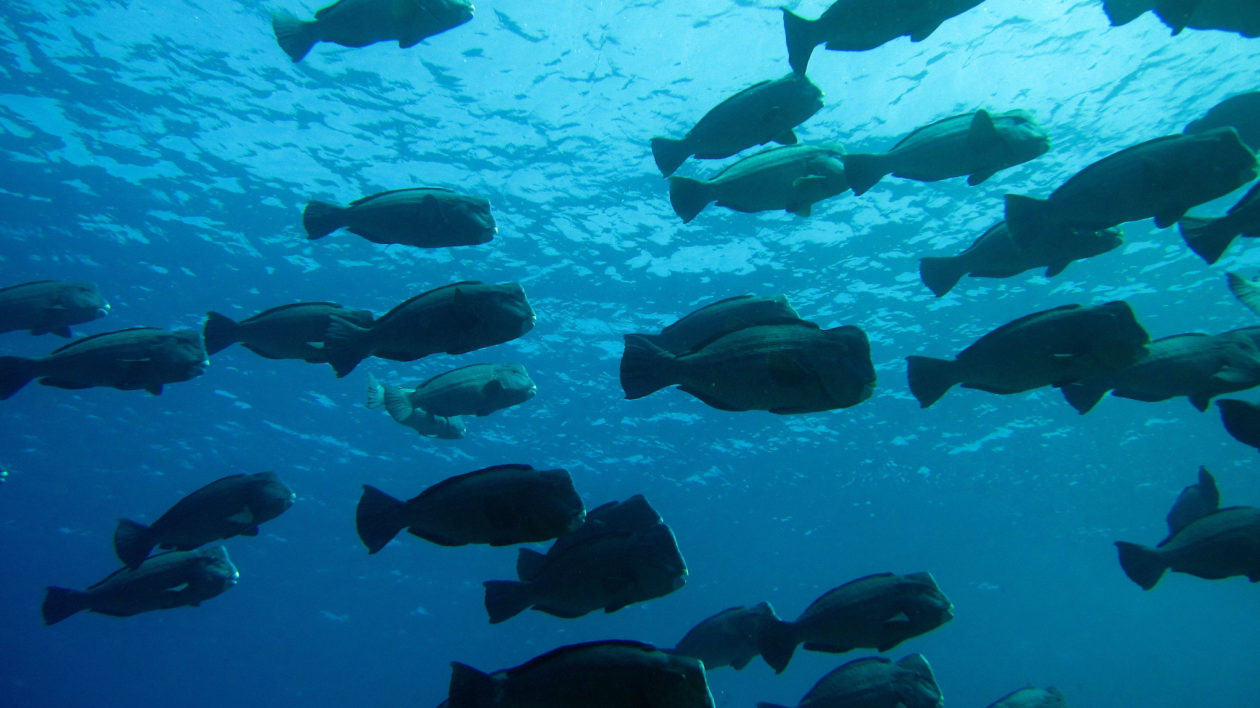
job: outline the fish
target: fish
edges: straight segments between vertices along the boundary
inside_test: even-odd
[[[606,640],[563,646],[513,668],[487,673],[454,661],[446,706],[450,708],[525,708],[529,707],[572,708],[715,708],[704,669],[699,661],[689,657],[673,655],[639,642],[623,640]]]
[[[798,141],[793,129],[815,114],[823,105],[823,93],[806,76],[791,73],[781,78],[758,82],[727,98],[705,114],[681,139],[654,137],[650,142],[653,157],[662,175],[669,176],[690,156],[702,159],[726,158],[751,147],[772,142],[795,145]]]
[[[1234,272],[1226,272],[1227,283],[1231,292],[1238,301],[1254,313],[1260,316],[1260,286],[1255,279],[1248,279]]]
[[[675,213],[686,223],[691,222],[710,202],[739,212],[784,211],[801,216],[809,216],[815,202],[841,194],[849,188],[842,161],[843,149],[837,145],[796,144],[771,148],[746,157],[725,168],[709,181],[679,176],[669,177],[670,200]]]
[[[1209,264],[1214,264],[1238,236],[1251,238],[1260,237],[1260,183],[1257,183],[1235,204],[1229,209],[1226,215],[1212,219],[1187,215],[1178,222],[1178,228],[1188,247]]]
[[[328,363],[328,353],[323,339],[331,317],[338,316],[360,327],[369,327],[374,319],[373,313],[365,310],[354,310],[332,302],[300,302],[272,308],[237,322],[226,316],[213,311],[208,312],[202,332],[207,354],[213,355],[237,342],[253,353],[268,359],[297,359],[312,363]]]
[[[537,387],[522,364],[473,364],[442,373],[427,380],[411,391],[394,387],[382,387],[383,405],[395,420],[404,420],[417,409],[436,416],[449,417],[475,415],[483,418],[499,410],[526,402],[536,395]]]
[[[637,334],[676,356],[691,353],[703,345],[722,336],[750,326],[792,323],[802,320],[783,294],[771,296],[742,295],[711,303],[683,317],[667,327],[658,334]]]
[[[421,293],[398,305],[366,327],[338,315],[331,318],[324,337],[329,353],[329,361],[339,378],[349,374],[365,357],[374,356],[395,361],[412,361],[436,353],[461,354],[515,339],[533,328],[536,316],[520,284],[514,282],[490,285],[475,281],[462,281]]]
[[[1165,519],[1170,533],[1156,547],[1164,547],[1179,532],[1191,523],[1219,509],[1219,492],[1214,478],[1206,468],[1201,466],[1198,473],[1198,482],[1183,489]]]
[[[362,47],[378,42],[397,40],[400,48],[410,48],[424,39],[454,28],[471,20],[474,13],[473,4],[466,0],[340,0],[316,12],[314,21],[303,21],[286,11],[272,13],[272,27],[278,43],[294,63],[301,61],[317,42],[329,42],[347,47]]]
[[[1085,231],[1072,230],[1050,241],[1031,240],[1018,244],[1012,238],[1006,222],[1002,221],[990,228],[975,240],[966,250],[955,256],[929,256],[920,259],[920,275],[923,283],[938,297],[945,296],[965,275],[987,278],[1007,278],[1031,269],[1045,267],[1044,276],[1048,278],[1060,274],[1072,261],[1104,254],[1116,248],[1124,241],[1119,230]]]
[[[122,390],[145,390],[154,395],[162,394],[164,384],[186,381],[201,375],[209,364],[200,333],[190,330],[168,330],[141,327],[97,334],[75,340],[40,358],[0,356],[0,400],[8,399],[33,379],[38,378],[41,385],[67,389],[84,389],[94,387],[110,387]]]
[[[863,329],[850,325],[823,330],[812,322],[803,321],[746,327],[723,335],[688,354],[677,356],[639,335],[625,335],[625,348],[620,368],[620,379],[626,399],[637,399],[674,384],[711,407],[727,411],[765,410],[782,415],[824,411],[855,406],[873,395],[876,378],[867,337]]]
[[[302,219],[309,240],[320,239],[343,227],[371,242],[384,245],[397,244],[425,248],[479,245],[490,242],[498,230],[488,201],[484,198],[461,194],[449,189],[426,187],[388,191],[361,198],[344,207],[321,201],[310,201],[303,212]]]
[[[1260,151],[1260,90],[1235,95],[1223,100],[1205,113],[1202,117],[1191,122],[1182,131],[1186,133],[1199,133],[1222,127],[1233,127],[1238,133],[1241,139],[1253,152]]]
[[[1120,541],[1116,542],[1121,568],[1129,578],[1145,590],[1153,589],[1167,569],[1211,580],[1245,575],[1251,583],[1260,582],[1260,508],[1240,506],[1221,509],[1193,521],[1156,548]]]
[[[905,0],[893,6],[885,0],[836,0],[819,18],[812,20],[803,18],[783,7],[784,27],[790,67],[799,74],[806,73],[810,57],[816,45],[825,43],[826,49],[834,51],[861,51],[873,49],[902,36],[909,36],[912,42],[919,42],[927,38],[945,21],[981,4],[982,0]]]
[[[1225,429],[1231,436],[1240,442],[1260,450],[1260,405],[1236,399],[1222,399],[1217,401]]]
[[[211,548],[188,551],[174,551],[150,557],[135,569],[124,567],[83,591],[48,586],[41,610],[45,625],[55,624],[83,610],[116,617],[131,616],[150,611],[186,606],[195,606],[228,590],[238,581],[239,574],[222,545]]]
[[[1145,357],[1125,368],[1081,379],[1061,386],[1064,397],[1079,413],[1086,414],[1110,390],[1113,396],[1147,402],[1157,402],[1184,395],[1199,412],[1206,410],[1214,396],[1248,389],[1260,384],[1260,350],[1249,338],[1228,333],[1216,336],[1199,333],[1187,333],[1157,339],[1150,344]]]
[[[520,549],[517,566],[518,580],[528,580],[537,574],[538,570],[548,563],[548,557],[555,558],[589,539],[606,534],[629,534],[653,529],[663,524],[663,519],[642,494],[637,494],[622,501],[608,502],[588,511],[584,523],[574,530],[557,538],[545,555],[529,549]]]
[[[1024,316],[989,332],[950,360],[918,356],[907,356],[907,371],[910,390],[923,408],[931,406],[956,384],[997,394],[1011,394],[1047,386],[1061,387],[1073,382],[1125,368],[1147,356],[1148,334],[1137,321],[1130,307],[1123,301],[1114,301],[1098,306],[1066,305]]]
[[[1067,704],[1064,696],[1060,690],[1054,687],[1044,689],[1033,687],[1028,687],[1017,690],[992,703],[988,708],[1066,708]]]
[[[254,474],[233,474],[214,481],[185,496],[149,526],[125,519],[118,522],[113,539],[116,555],[128,568],[136,569],[143,563],[154,547],[183,551],[192,550],[211,542],[239,535],[256,536],[260,525],[279,516],[290,508],[297,497],[272,471]]]
[[[763,602],[751,607],[732,607],[703,620],[689,631],[669,653],[693,657],[700,660],[707,671],[726,666],[741,671],[759,652],[757,639],[765,622],[778,619],[770,603]]]
[[[1235,0],[1103,0],[1104,9],[1113,27],[1124,25],[1148,11],[1154,11],[1158,18],[1171,30],[1174,37],[1187,28],[1228,31],[1250,38],[1260,36],[1260,8],[1249,2],[1239,2]]]
[[[929,663],[921,654],[911,654],[895,662],[883,657],[869,657],[851,661],[825,675],[806,694],[799,703],[799,708],[940,708],[943,704],[943,697]],[[776,704],[759,702],[756,708],[785,708]]]
[[[1070,230],[1099,230],[1153,217],[1157,228],[1165,228],[1179,221],[1190,208],[1223,196],[1257,177],[1256,157],[1232,128],[1219,128],[1202,133],[1169,135],[1135,145],[1112,154],[1088,166],[1066,181],[1044,200],[1008,193],[1005,198],[1005,214],[1008,225],[1017,243],[1058,238]]]
[[[31,335],[53,334],[67,339],[71,336],[70,327],[95,320],[109,314],[110,307],[101,294],[97,285],[90,282],[66,282],[51,280],[42,280],[13,285],[0,288],[0,333],[22,330],[28,330]]]
[[[466,427],[460,417],[446,417],[436,416],[426,411],[407,405],[385,410],[395,421],[414,430],[422,436],[449,440],[462,439],[466,433]],[[384,407],[386,398],[400,398],[405,399],[409,392],[379,381],[369,372],[366,406],[370,409]]]
[[[427,488],[406,503],[366,484],[356,510],[356,526],[360,538],[371,555],[380,550],[404,528],[413,535],[442,546],[477,544],[500,546],[552,540],[579,527],[585,519],[585,509],[568,472],[563,469],[537,470],[527,464],[503,464],[455,476]]]
[[[953,618],[953,606],[930,573],[921,572],[902,576],[891,573],[881,573],[857,579],[830,590],[817,599],[793,622],[774,620],[765,622],[758,638],[760,654],[778,674],[786,668],[798,644],[811,651],[842,653],[858,648],[870,648],[884,653],[907,639],[932,631]]]
[[[846,177],[855,195],[862,195],[887,174],[920,181],[931,182],[962,176],[968,176],[967,184],[974,186],[982,183],[999,171],[1032,160],[1050,149],[1050,136],[1027,111],[1019,110],[994,114],[982,109],[946,118],[915,129],[885,154],[850,153],[843,156]]]

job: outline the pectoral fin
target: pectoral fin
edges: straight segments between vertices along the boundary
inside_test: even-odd
[[[1044,274],[1045,277],[1049,278],[1059,274],[1066,268],[1070,261],[1062,261],[1064,262],[1051,263],[1047,268]]]
[[[227,520],[233,524],[242,525],[253,525],[255,517],[251,510],[247,507],[246,507],[229,516]]]

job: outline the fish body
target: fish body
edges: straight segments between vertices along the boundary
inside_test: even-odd
[[[670,201],[677,215],[686,223],[690,222],[711,202],[740,212],[785,211],[802,216],[810,216],[813,203],[840,194],[849,188],[842,159],[843,150],[837,145],[816,145],[800,144],[775,147],[746,157],[724,169],[712,179],[707,181],[677,176],[670,177]]]
[[[0,333],[27,329],[32,335],[51,333],[63,337],[71,337],[70,326],[92,321],[108,314],[110,307],[94,283],[45,280],[25,283],[0,288]]]
[[[203,327],[203,336],[207,353],[212,355],[235,343],[240,343],[251,352],[268,359],[298,359],[311,363],[327,363],[328,353],[324,343],[324,334],[333,316],[340,317],[360,327],[369,327],[373,320],[373,313],[363,310],[353,310],[332,302],[302,302],[272,308],[237,322],[217,312],[209,312]]]
[[[1191,523],[1218,510],[1219,506],[1219,493],[1214,478],[1206,468],[1200,466],[1197,483],[1184,488],[1166,517],[1169,533],[1168,537],[1157,546],[1165,546],[1179,532]]]
[[[332,316],[325,337],[331,363],[339,378],[351,372],[364,357],[373,356],[396,361],[412,361],[436,353],[461,354],[515,339],[532,329],[536,318],[521,286],[515,282],[490,285],[474,281],[465,281],[430,290],[405,301],[364,328],[342,317]]]
[[[843,653],[858,648],[872,648],[884,653],[905,640],[931,631],[953,618],[953,606],[929,573],[918,573],[902,576],[891,573],[883,573],[857,579],[829,591],[813,602],[794,622],[772,621],[766,623],[759,637],[760,652],[767,663],[779,674],[786,668],[798,643],[812,651]]]
[[[1005,213],[1008,226],[1017,242],[1055,238],[1070,230],[1101,230],[1124,223],[1154,217],[1157,228],[1166,228],[1181,219],[1190,208],[1225,195],[1255,178],[1257,169],[1255,156],[1232,128],[1219,128],[1201,133],[1169,135],[1132,146],[1099,160],[1071,177],[1044,200],[1013,194],[1006,195]]]
[[[707,683],[704,667],[694,658],[673,655],[639,642],[606,640],[562,647],[542,655],[520,666],[488,674],[454,661],[447,705],[451,708],[664,708],[713,708],[714,704]]]
[[[1215,264],[1236,237],[1260,237],[1260,183],[1256,184],[1223,216],[1213,219],[1190,216],[1186,216],[1179,221],[1178,227],[1187,245],[1208,264]]]
[[[175,551],[151,557],[134,569],[124,567],[84,591],[55,587],[48,587],[42,609],[45,625],[55,624],[80,611],[88,611],[117,617],[130,616],[149,611],[197,605],[224,592],[236,583],[239,573],[230,560],[225,548],[219,547],[189,551]]]
[[[1216,511],[1193,521],[1164,542],[1162,546],[1153,548],[1125,542],[1116,542],[1121,566],[1127,576],[1144,589],[1152,589],[1167,569],[1211,580],[1245,575],[1251,582],[1260,582],[1260,509],[1249,507],[1231,507]]]
[[[186,381],[201,375],[209,363],[203,347],[200,333],[190,330],[171,331],[154,328],[132,328],[80,338],[55,350],[43,358],[0,357],[0,400],[9,398],[33,378],[38,378],[40,384],[64,389],[83,389],[93,387],[110,387],[122,390],[145,390],[155,395],[161,394],[164,384]]]
[[[988,708],[1066,708],[1067,704],[1062,692],[1053,687],[1047,689],[1028,687],[1013,692],[991,704]]]
[[[449,478],[424,490],[417,496],[404,503],[366,484],[356,512],[356,524],[360,538],[371,553],[379,551],[404,527],[413,535],[443,546],[482,544],[499,546],[551,540],[578,528],[585,518],[585,509],[568,472],[562,469],[538,470],[524,464],[509,464],[491,467]]]
[[[318,201],[309,202],[303,213],[303,224],[310,240],[319,239],[343,227],[373,243],[408,245],[423,248],[434,248],[483,244],[492,240],[497,228],[488,200],[440,188],[413,188],[389,191],[364,197],[344,207]]]
[[[339,0],[317,12],[313,21],[302,21],[287,12],[275,12],[272,17],[273,30],[280,45],[293,62],[299,62],[317,42],[328,42],[347,47],[361,47],[384,41],[397,41],[401,48],[408,48],[427,38],[458,26],[470,20],[474,11],[472,3],[465,0]]]
[[[766,296],[742,295],[711,303],[685,316],[667,327],[658,334],[639,334],[661,348],[677,355],[686,354],[719,337],[750,326],[771,324],[792,323],[801,319],[784,295]]]
[[[769,603],[764,602],[752,607],[732,607],[702,621],[686,633],[671,653],[700,659],[707,671],[726,666],[740,671],[759,653],[758,640],[762,627],[769,621],[778,619]]]
[[[1260,405],[1236,399],[1222,399],[1217,402],[1221,415],[1223,424],[1227,432],[1238,441],[1255,448],[1260,449]]]
[[[486,416],[496,411],[528,401],[537,393],[537,387],[522,364],[474,364],[442,373],[422,383],[407,396],[390,396],[387,390],[384,403],[391,415],[408,413],[416,408],[437,416],[448,417],[469,415]]]
[[[1260,36],[1260,7],[1251,1],[1229,0],[1104,0],[1104,8],[1113,27],[1126,24],[1147,11],[1153,11],[1175,36],[1187,28],[1206,30],[1219,30],[1236,33],[1249,38]]]
[[[921,654],[911,654],[895,662],[882,657],[870,657],[851,661],[832,671],[819,680],[802,699],[797,708],[940,708],[943,704],[943,697],[930,666]],[[758,703],[758,708],[783,708],[774,704]]]
[[[627,335],[620,372],[622,386],[627,399],[639,398],[673,384],[712,407],[729,411],[764,410],[779,414],[805,413],[851,407],[867,399],[873,392],[876,379],[867,335],[857,326],[843,326],[827,330],[805,321],[747,327],[721,336],[693,352],[678,357],[638,335]]]
[[[1234,95],[1224,100],[1210,109],[1200,118],[1188,124],[1184,129],[1184,133],[1200,133],[1220,127],[1234,127],[1242,141],[1254,152],[1260,149],[1260,90]]]
[[[292,506],[296,496],[273,472],[253,474],[234,474],[212,482],[184,497],[148,527],[126,519],[119,522],[114,535],[114,545],[117,556],[128,567],[134,569],[140,566],[154,547],[184,551],[195,549],[207,543],[240,535],[257,536],[260,524],[275,518]]]
[[[1049,136],[1030,114],[1021,110],[992,114],[984,109],[943,119],[914,130],[884,154],[849,153],[843,157],[847,179],[856,195],[865,193],[886,174],[927,182],[967,175],[969,185],[980,184],[1000,170],[1029,161],[1045,153],[1050,147]]]
[[[965,275],[987,278],[1007,278],[1031,269],[1045,267],[1045,277],[1052,277],[1060,273],[1074,260],[1100,255],[1114,249],[1122,243],[1122,234],[1115,230],[1091,231],[1068,231],[1060,237],[1048,241],[1031,239],[1023,243],[1016,243],[1004,221],[990,228],[959,255],[946,257],[927,257],[920,259],[920,273],[922,281],[939,297],[948,293]]]
[[[794,144],[798,141],[793,129],[816,113],[823,105],[822,92],[805,76],[792,73],[782,78],[759,82],[726,99],[712,109],[681,139],[658,137],[650,141],[655,162],[664,176],[669,176],[691,155],[704,160],[726,158],[748,148],[773,141],[785,144]]]
[[[466,428],[460,416],[448,417],[436,416],[411,404],[409,397],[412,391],[380,382],[369,372],[366,407],[371,408],[385,407],[391,418],[400,424],[413,429],[422,436],[448,440],[461,439],[466,433]]]
[[[1149,336],[1137,321],[1127,303],[1116,301],[1097,306],[1066,305],[1019,318],[985,335],[950,360],[916,356],[907,357],[909,386],[923,408],[930,406],[956,384],[997,394],[1011,394],[1051,385],[1060,387],[1085,378],[1118,370],[1133,364],[1146,355]]]

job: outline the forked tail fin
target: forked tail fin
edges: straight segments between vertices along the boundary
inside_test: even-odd
[[[625,348],[620,367],[620,381],[627,400],[644,397],[675,382],[672,377],[674,356],[640,334],[625,335]]]
[[[42,615],[45,625],[55,624],[78,612],[87,608],[87,594],[82,592],[70,589],[57,587],[47,587],[44,601],[41,608]]]
[[[789,64],[795,73],[802,76],[806,74],[809,60],[813,50],[820,41],[816,34],[815,26],[816,20],[809,20],[796,15],[786,8],[781,8],[783,13],[785,37],[789,58]]]
[[[320,201],[311,201],[305,208],[302,216],[303,226],[307,233],[308,240],[320,239],[345,225],[344,216],[345,208]]]
[[[37,375],[37,364],[36,360],[21,357],[7,356],[0,356],[0,400],[8,399],[24,386]]]
[[[359,537],[371,554],[376,553],[398,534],[407,524],[404,502],[394,498],[369,485],[363,485],[363,493],[356,509],[356,526]]]
[[[207,313],[207,317],[203,327],[203,340],[207,355],[212,355],[239,341],[238,326],[235,321],[219,313],[211,311]]]
[[[1119,562],[1126,575],[1134,582],[1146,590],[1153,588],[1162,576],[1167,567],[1161,556],[1160,552],[1140,545],[1121,541],[1115,543],[1119,553]]]
[[[1239,234],[1237,230],[1231,229],[1220,219],[1206,219],[1188,216],[1182,218],[1178,224],[1178,228],[1187,245],[1208,264],[1214,264]]]
[[[955,361],[918,356],[907,356],[907,371],[909,386],[912,393],[920,403],[922,408],[927,408],[941,398],[958,380],[955,374]]]
[[[273,30],[280,46],[291,59],[295,63],[300,61],[309,51],[317,41],[312,30],[314,23],[301,21],[290,13],[283,11],[279,11],[272,14]]]
[[[669,177],[691,154],[685,140],[681,140],[662,137],[651,138],[651,148],[655,162],[663,176]]]
[[[708,183],[685,177],[669,177],[670,189],[670,202],[677,215],[686,223],[692,221],[713,199],[709,192]]]
[[[529,586],[525,583],[513,581],[484,581],[483,585],[485,589],[485,605],[491,624],[496,624],[504,621],[528,609],[532,603],[529,591]]]
[[[920,273],[922,282],[938,297],[944,296],[967,274],[968,268],[962,263],[962,259],[956,257],[925,257],[920,259]]]
[[[114,547],[117,557],[128,567],[132,569],[138,568],[142,564],[156,544],[156,540],[152,536],[149,527],[123,518],[119,523],[114,534]]]

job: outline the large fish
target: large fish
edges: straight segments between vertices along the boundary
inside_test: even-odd
[[[203,336],[207,353],[212,355],[235,343],[241,343],[245,348],[258,355],[270,359],[298,359],[311,363],[327,363],[328,353],[323,340],[331,317],[338,316],[361,327],[369,327],[373,320],[373,313],[363,310],[353,310],[332,302],[302,302],[272,308],[237,322],[217,312],[208,312],[203,328]]]
[[[1183,529],[1191,523],[1219,509],[1219,492],[1214,478],[1206,468],[1201,466],[1198,473],[1198,482],[1184,488],[1166,517],[1169,534],[1158,546],[1165,546]]]
[[[330,362],[339,377],[347,375],[366,357],[375,356],[396,361],[412,361],[436,353],[461,354],[515,339],[532,329],[536,318],[521,286],[515,282],[489,285],[475,281],[463,281],[427,291],[400,304],[365,328],[341,317],[332,317],[325,336]]]
[[[42,606],[42,615],[46,625],[55,624],[80,611],[87,611],[118,617],[130,616],[149,611],[197,605],[224,592],[237,582],[239,574],[222,546],[194,551],[175,551],[147,558],[137,569],[122,568],[84,591],[49,586]]]
[[[851,661],[827,674],[814,685],[801,700],[797,708],[940,708],[943,704],[943,697],[930,666],[921,654],[911,654],[895,662],[883,657],[870,657]],[[772,703],[758,703],[756,708],[785,708]]]
[[[997,394],[1010,394],[1047,386],[1059,386],[1130,366],[1146,355],[1149,336],[1137,321],[1127,303],[1115,301],[1098,306],[1067,305],[1025,316],[1000,327],[985,335],[950,360],[916,356],[907,357],[909,388],[923,408],[930,406],[956,384]]]
[[[707,181],[678,176],[670,177],[670,201],[677,215],[686,223],[691,222],[710,202],[739,212],[786,211],[801,216],[810,216],[814,202],[841,194],[849,188],[841,158],[843,151],[838,145],[810,145],[803,144],[776,147],[748,156],[729,166]]]
[[[282,11],[272,14],[272,24],[278,43],[294,63],[300,61],[317,42],[329,42],[348,47],[362,47],[378,42],[396,40],[401,48],[408,48],[427,38],[458,26],[470,20],[474,11],[472,3],[466,0],[340,0],[316,12],[314,21],[301,21],[290,13]]]
[[[1260,405],[1236,399],[1222,399],[1217,402],[1225,429],[1234,438],[1240,442],[1260,450]]]
[[[1050,148],[1050,137],[1029,113],[1021,110],[992,114],[984,109],[942,119],[914,130],[886,153],[876,154],[849,153],[843,157],[847,179],[856,196],[863,194],[887,174],[920,181],[930,182],[967,175],[969,185],[979,185],[998,171],[1032,160]]]
[[[1230,507],[1213,512],[1190,523],[1156,549],[1128,542],[1116,542],[1121,566],[1127,577],[1147,591],[1155,586],[1166,570],[1170,570],[1212,580],[1244,575],[1252,582],[1260,582],[1260,509],[1252,507]]]
[[[41,358],[0,356],[0,400],[9,398],[34,378],[39,378],[39,384],[66,389],[84,389],[92,387],[110,387],[122,390],[145,390],[154,395],[161,394],[164,384],[186,381],[201,375],[209,364],[200,333],[190,330],[171,331],[154,328],[133,328],[89,336],[74,341]]]
[[[1126,24],[1147,11],[1154,11],[1161,21],[1172,30],[1174,36],[1188,28],[1234,32],[1246,37],[1260,37],[1260,6],[1250,0],[1103,0],[1104,9],[1112,25],[1117,26]]]
[[[793,323],[802,319],[783,295],[767,296],[742,295],[711,303],[685,316],[667,327],[658,334],[638,334],[661,348],[677,355],[687,354],[721,336],[755,325]]]
[[[448,417],[436,416],[422,409],[413,407],[409,404],[385,409],[392,419],[398,423],[414,430],[422,436],[450,440],[460,439],[466,434],[466,427],[460,417]],[[386,399],[401,399],[405,401],[410,392],[379,381],[369,372],[366,406],[370,409],[384,407]]]
[[[101,295],[97,286],[89,282],[66,282],[46,280],[31,282],[0,288],[0,333],[27,329],[33,336],[48,333],[63,337],[71,337],[70,326],[92,321],[108,314],[110,307]]]
[[[585,516],[585,509],[568,472],[562,469],[538,470],[523,464],[507,464],[487,468],[449,478],[424,490],[417,496],[404,503],[366,484],[356,511],[356,524],[359,536],[370,553],[376,553],[405,528],[413,535],[443,546],[482,544],[499,546],[552,540],[581,526]]]
[[[1260,183],[1257,183],[1235,204],[1229,209],[1226,215],[1212,219],[1190,216],[1183,217],[1178,224],[1179,230],[1188,246],[1205,261],[1209,264],[1215,264],[1236,237],[1260,237]]]
[[[807,413],[851,407],[867,399],[873,392],[876,379],[867,336],[860,328],[851,325],[822,330],[814,323],[802,321],[746,327],[719,337],[690,353],[678,357],[639,335],[627,335],[619,376],[627,399],[637,399],[674,384],[711,407],[729,411],[766,410],[778,414]]]
[[[1183,129],[1184,133],[1199,133],[1222,127],[1234,127],[1242,141],[1254,152],[1260,150],[1260,90],[1231,96],[1207,111],[1202,117],[1191,122]]]
[[[895,3],[884,0],[837,0],[816,20],[805,19],[783,7],[785,35],[790,65],[796,73],[805,74],[813,48],[824,42],[827,49],[835,51],[860,51],[872,49],[901,36],[909,36],[914,43],[928,37],[943,22],[980,4],[983,0],[901,0]]]
[[[1067,704],[1064,696],[1060,690],[1054,687],[1044,689],[1033,687],[1028,687],[1017,690],[992,703],[988,708],[1066,708]]]
[[[767,622],[779,620],[769,603],[764,602],[752,607],[737,607],[729,608],[702,621],[686,633],[670,653],[693,657],[702,661],[707,671],[726,666],[740,671],[759,653],[758,640],[762,628]]]
[[[297,496],[270,471],[256,474],[233,474],[210,483],[184,497],[149,526],[125,519],[119,522],[114,535],[114,548],[119,559],[132,570],[140,566],[154,547],[184,551],[197,548],[207,543],[239,535],[257,536],[259,525],[277,517],[288,509]]]
[[[489,674],[453,661],[447,708],[713,708],[714,704],[708,687],[704,666],[694,658],[672,655],[638,641],[606,640],[562,647],[537,657],[522,665]]]
[[[773,141],[785,144],[794,144],[798,141],[793,129],[817,112],[823,105],[822,92],[805,76],[792,73],[782,78],[759,82],[726,99],[712,109],[681,139],[661,137],[652,138],[651,147],[656,164],[664,176],[671,175],[690,155],[702,159],[718,159],[728,157],[748,148]]]
[[[1168,227],[1180,220],[1190,208],[1225,195],[1255,178],[1257,174],[1256,157],[1232,128],[1219,128],[1201,133],[1170,135],[1134,145],[1095,162],[1069,179],[1044,200],[1013,194],[1006,194],[1005,216],[1016,242],[1057,238],[1069,230],[1101,230],[1124,223],[1154,217],[1157,228]]]
[[[395,420],[405,420],[417,409],[436,416],[447,417],[472,415],[486,416],[499,410],[526,402],[536,396],[537,388],[522,364],[473,364],[436,375],[410,390],[389,386],[382,386],[382,403]]]
[[[1052,277],[1060,273],[1074,260],[1095,256],[1112,250],[1122,243],[1122,234],[1115,230],[1093,231],[1071,231],[1048,241],[1032,239],[1017,245],[1004,221],[990,228],[959,255],[946,257],[931,256],[920,259],[920,278],[937,297],[945,296],[965,275],[987,278],[1007,278],[1031,269],[1045,267],[1044,277]]]
[[[373,243],[409,245],[424,248],[434,248],[483,244],[492,240],[497,230],[488,200],[440,188],[413,188],[388,191],[361,198],[344,207],[320,201],[311,201],[303,211],[303,225],[310,240],[319,239],[343,227]]]
[[[781,673],[789,663],[797,645],[803,643],[807,650],[842,654],[857,648],[872,648],[884,653],[905,640],[933,630],[953,618],[953,605],[929,573],[917,573],[901,576],[891,573],[882,573],[861,578],[832,589],[814,601],[794,622],[766,621],[759,637],[759,648],[764,659],[777,673]]]

